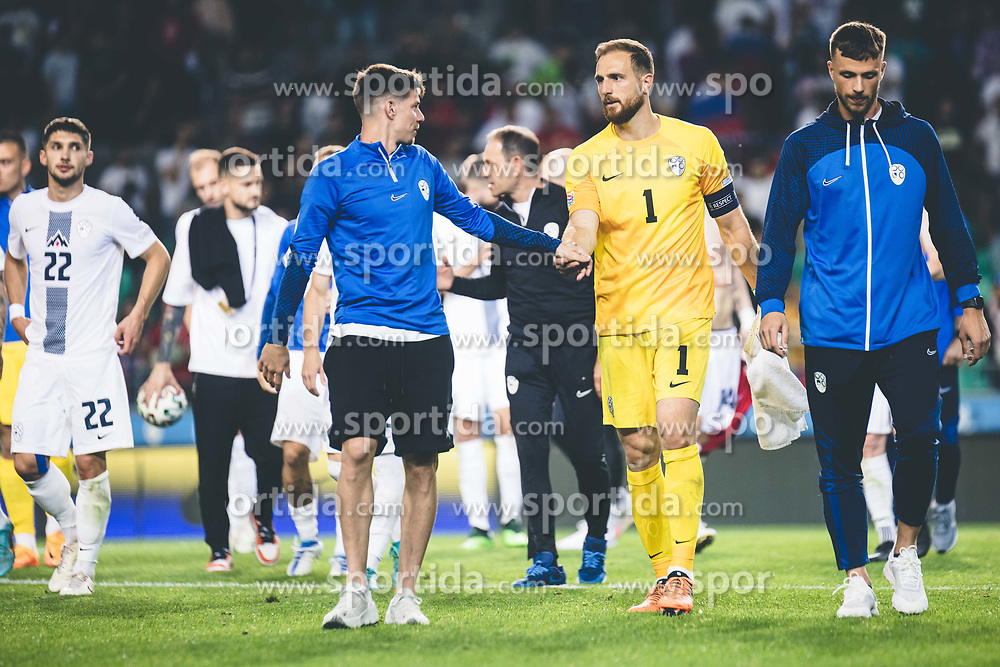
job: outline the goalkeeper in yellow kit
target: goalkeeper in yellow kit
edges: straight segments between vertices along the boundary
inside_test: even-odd
[[[696,420],[709,354],[714,285],[713,273],[704,235],[704,207],[717,220],[723,240],[752,287],[755,283],[758,248],[737,199],[721,147],[710,130],[652,113],[649,96],[653,83],[653,62],[649,50],[639,42],[623,39],[603,43],[596,48],[596,79],[608,127],[574,150],[567,163],[567,195],[571,217],[562,241],[575,243],[594,258],[589,265],[556,259],[563,272],[595,273],[596,319],[602,377],[605,423],[615,425],[624,447],[635,523],[655,572],[656,582],[643,602],[628,611],[679,614],[693,610],[693,562],[705,483],[696,444]]]

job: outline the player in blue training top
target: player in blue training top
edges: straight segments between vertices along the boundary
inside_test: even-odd
[[[890,404],[896,435],[897,459],[892,480],[898,538],[883,571],[893,587],[893,608],[902,613],[922,613],[928,605],[915,543],[934,488],[940,429],[937,299],[919,242],[923,208],[928,212],[930,232],[950,287],[965,309],[958,331],[965,358],[974,363],[989,351],[990,335],[983,315],[975,251],[937,137],[929,124],[906,113],[900,104],[879,99],[878,87],[885,70],[885,33],[873,26],[853,21],[838,28],[831,37],[829,69],[837,97],[824,114],[789,136],[783,147],[769,195],[762,247],[771,251],[771,260],[758,268],[757,297],[762,313],[760,336],[763,347],[783,356],[789,339],[784,300],[795,252],[796,229],[803,218],[806,256],[800,299],[801,330],[805,354],[807,387],[821,469],[820,481],[826,520],[839,569],[846,570],[844,601],[836,615],[868,617],[877,614],[877,604],[867,572],[867,528],[860,463],[874,387],[877,382]]]
[[[438,454],[453,447],[448,427],[454,357],[441,300],[436,288],[436,263],[432,235],[432,214],[436,211],[484,241],[551,252],[570,261],[590,262],[590,257],[577,247],[520,227],[482,209],[460,193],[438,160],[413,142],[423,116],[419,107],[423,89],[421,74],[378,63],[358,74],[352,97],[362,119],[362,132],[345,150],[324,161],[313,171],[304,189],[289,262],[281,282],[275,313],[276,322],[287,323],[297,308],[324,238],[332,254],[338,296],[331,341],[324,364],[329,379],[332,416],[331,445],[343,452],[343,466],[337,492],[350,574],[339,602],[323,621],[324,628],[355,627],[377,623],[379,616],[366,585],[365,561],[373,495],[371,472],[374,457],[386,444],[385,423],[389,417],[397,454],[402,457],[406,472],[398,589],[386,613],[385,623],[428,624],[413,591],[437,510],[436,473]],[[258,367],[268,381],[277,387],[289,372],[286,326],[277,326],[262,353]]]

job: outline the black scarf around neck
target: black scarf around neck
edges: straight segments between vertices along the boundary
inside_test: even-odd
[[[237,245],[228,227],[225,211],[222,206],[201,208],[194,216],[189,233],[190,260],[193,279],[208,292],[219,285],[225,293],[230,308],[239,308],[246,304],[247,299],[245,291]]]

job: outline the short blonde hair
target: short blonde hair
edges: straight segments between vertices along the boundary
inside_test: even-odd
[[[221,158],[221,152],[213,149],[199,149],[192,152],[189,158],[189,170],[193,171],[206,163],[211,162],[217,168],[218,163]]]

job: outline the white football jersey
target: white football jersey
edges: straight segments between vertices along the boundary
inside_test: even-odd
[[[121,198],[85,185],[81,194],[66,203],[49,200],[47,188],[19,195],[11,206],[8,251],[15,259],[28,258],[30,277],[30,324],[27,330],[30,350],[57,355],[85,355],[101,351],[114,353],[117,349],[114,339],[124,251],[134,258],[146,251],[157,239],[148,225],[140,220]]]
[[[509,322],[506,299],[491,301],[483,301],[451,293],[444,295],[443,306],[448,326],[459,352],[475,352],[478,348],[495,347],[501,339],[505,339]],[[441,214],[433,213],[433,238],[438,259],[445,258],[455,268],[479,262],[479,254],[484,242],[461,229]],[[486,259],[467,277],[478,278],[489,274],[490,262]]]

